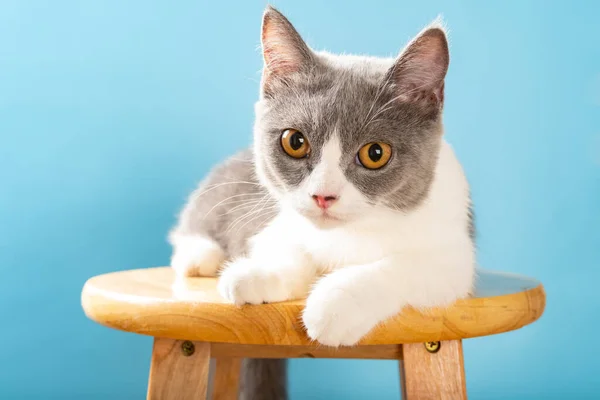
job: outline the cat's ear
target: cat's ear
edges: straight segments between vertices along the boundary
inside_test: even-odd
[[[449,63],[449,53],[446,32],[440,20],[438,19],[413,39],[399,56],[388,73],[387,81],[393,84],[399,100],[406,102],[418,102],[438,107],[443,106],[444,94],[444,81]]]
[[[268,6],[265,11],[263,17],[261,42],[264,61],[263,78],[263,90],[267,91],[274,81],[280,80],[284,80],[290,75],[310,68],[314,61],[314,56],[309,48],[287,18],[273,7]]]

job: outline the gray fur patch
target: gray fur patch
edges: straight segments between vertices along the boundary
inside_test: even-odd
[[[470,204],[468,210],[468,230],[469,236],[474,243],[475,241],[477,232],[476,229],[475,218],[475,214],[474,209],[472,204]]]
[[[242,366],[243,373],[241,377],[239,400],[285,400],[288,398],[287,387],[287,360],[271,359],[245,359]]]
[[[208,176],[191,195],[179,217],[179,222],[173,233],[186,234],[200,234],[215,239],[230,258],[242,256],[247,250],[247,240],[259,231],[276,215],[278,210],[276,202],[265,188],[256,180],[252,150],[245,150],[235,155],[211,171]]]

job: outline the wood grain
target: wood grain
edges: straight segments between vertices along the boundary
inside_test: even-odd
[[[400,363],[400,370],[402,393],[402,400],[467,400],[467,395],[462,346],[461,340],[455,340],[441,342],[441,346],[438,352],[430,354],[422,343],[403,344],[403,359]]]
[[[304,346],[256,345],[241,345],[225,343],[213,343],[211,347],[211,354],[215,357],[269,358],[328,358],[351,359],[377,359],[382,360],[387,359],[394,360],[398,360],[402,358],[402,345],[380,345],[332,348],[318,345]]]
[[[304,332],[300,318],[304,301],[293,301],[273,304],[237,306],[225,303],[216,290],[216,278],[188,278],[176,281],[171,268],[164,267],[118,272],[94,277],[85,284],[82,294],[82,305],[88,317],[99,323],[116,329],[153,336],[209,342],[272,345],[291,345],[310,346],[311,342]],[[543,287],[539,282],[529,278],[480,270],[475,293],[472,298],[460,300],[448,308],[420,311],[409,307],[374,330],[361,341],[361,345],[381,345],[458,339],[488,335],[514,330],[533,322],[541,316],[545,307],[545,295]]]
[[[193,355],[185,356],[182,350],[183,341],[159,338],[155,338],[152,354],[147,396],[147,400],[193,400],[206,399],[210,358],[210,343],[194,343],[195,347]]]
[[[238,397],[242,358],[232,357],[226,357],[216,356],[216,366],[213,381],[212,396],[212,400],[237,400]]]

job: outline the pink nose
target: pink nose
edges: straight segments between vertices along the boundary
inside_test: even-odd
[[[319,195],[312,195],[312,197],[315,201],[317,203],[318,207],[322,209],[326,209],[330,207],[334,202],[338,200],[338,196],[329,195],[325,196]]]

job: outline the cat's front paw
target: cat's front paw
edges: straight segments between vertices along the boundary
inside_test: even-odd
[[[173,254],[171,260],[171,266],[175,271],[176,275],[180,277],[207,276],[215,276],[219,267],[225,258],[225,254],[219,245],[211,239],[200,235],[172,235],[171,240],[173,247]]]
[[[257,304],[289,300],[291,295],[281,279],[275,272],[263,269],[254,260],[247,258],[240,258],[226,265],[220,277],[218,284],[218,292],[227,300],[237,305],[250,304]]]
[[[319,282],[306,301],[306,305],[303,315],[303,322],[309,337],[324,345],[331,346],[351,346],[357,344],[361,338],[367,334],[379,321],[375,320],[365,304],[360,304],[360,300],[353,294],[351,289],[343,288],[333,279],[326,277]]]

